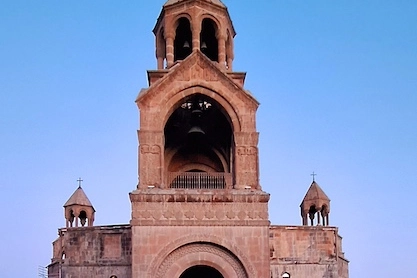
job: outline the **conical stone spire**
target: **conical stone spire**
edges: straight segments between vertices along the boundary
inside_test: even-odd
[[[80,183],[79,186],[67,201],[64,205],[65,216],[66,220],[66,227],[73,227],[75,219],[75,227],[78,227],[79,221],[80,221],[81,226],[93,226],[95,210],[93,206],[82,188]],[[79,178],[79,183],[81,180]]]
[[[308,190],[300,206],[301,210],[301,215],[303,219],[303,225],[308,225],[307,217],[308,215],[312,226],[314,223],[313,221],[316,213],[318,222],[317,225],[321,225],[321,218],[323,218],[323,225],[328,225],[328,215],[330,211],[330,200],[318,184],[313,180],[313,181]]]
[[[80,185],[67,201],[64,205],[64,207],[70,206],[73,205],[77,205],[90,207],[94,209],[90,201],[86,195],[84,191]]]
[[[164,7],[175,4],[181,2],[185,2],[188,0],[168,0],[164,5]],[[219,0],[205,0],[205,2],[209,2],[222,7],[227,7]]]

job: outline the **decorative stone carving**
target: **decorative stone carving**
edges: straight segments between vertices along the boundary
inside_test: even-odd
[[[205,215],[204,211],[197,209],[195,211],[195,218],[198,220],[203,220]]]
[[[149,219],[151,217],[151,213],[148,211],[146,210],[141,212],[141,216],[146,219]]]
[[[230,211],[226,212],[226,214],[227,218],[232,219],[234,219],[236,215],[234,211]]]
[[[167,256],[163,262],[159,267],[156,273],[157,274],[149,273],[149,277],[161,278],[165,278],[169,269],[181,258],[187,255],[191,254],[195,254],[197,264],[199,256],[196,254],[206,253],[214,255],[220,259],[224,264],[228,265],[232,268],[234,273],[229,273],[230,277],[243,278],[247,278],[248,276],[242,263],[233,255],[225,250],[220,248],[215,245],[206,243],[194,243],[192,244],[183,246],[175,250]],[[182,270],[185,271],[186,269]]]
[[[176,216],[174,217],[178,220],[182,220],[183,216],[183,213],[181,211],[177,210],[174,215]]]
[[[194,217],[194,212],[192,211],[186,211],[184,214],[186,218],[191,219]]]
[[[241,220],[244,220],[246,217],[246,212],[242,211],[241,210],[238,214],[238,218]]]
[[[191,73],[190,69],[183,67],[181,67],[178,71],[177,80],[180,81],[189,81],[191,78]]]
[[[211,210],[207,210],[205,214],[205,217],[208,219],[213,219],[215,217],[215,213],[212,211]]]
[[[242,147],[238,147],[237,150],[238,155],[256,155],[257,153],[258,152],[256,147],[250,146],[240,146]]]
[[[224,219],[225,215],[225,213],[223,211],[219,210],[215,213],[217,219],[220,220]]]
[[[159,154],[160,152],[160,147],[157,145],[152,145],[144,144],[140,146],[140,150],[142,154],[149,154],[147,153],[154,154]]]
[[[155,210],[152,212],[152,216],[155,220],[159,220],[162,216],[162,212],[159,210]]]
[[[170,219],[170,218],[174,217],[174,213],[170,210],[168,210],[164,212],[163,215],[166,219]]]

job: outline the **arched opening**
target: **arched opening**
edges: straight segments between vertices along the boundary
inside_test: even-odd
[[[200,37],[200,48],[201,50],[210,60],[219,62],[218,61],[218,41],[216,37],[216,31],[217,27],[214,21],[210,19],[207,18],[202,21],[202,27]]]
[[[176,29],[176,34],[174,44],[174,61],[182,60],[186,58],[187,56],[191,54],[192,50],[191,43],[192,45],[192,34],[189,20],[188,19],[183,17],[179,19],[177,28]]]
[[[181,274],[180,278],[224,278],[222,274],[220,272],[213,268],[208,266],[202,265],[199,265],[188,268],[185,272]]]
[[[158,65],[158,69],[162,69],[165,68],[166,64],[166,41],[164,35],[164,29],[162,28],[158,33],[156,37],[156,46],[157,44],[156,53]]]
[[[68,220],[69,222],[69,226],[72,227],[73,227],[74,220],[75,218],[74,211],[72,210],[70,210],[70,215]]]
[[[193,238],[196,240],[200,238],[197,242],[192,242],[185,244],[166,255],[162,256],[165,259],[155,261],[154,266],[157,268],[152,268],[151,277],[171,277],[175,278],[200,277],[209,277],[213,278],[224,277],[242,278],[255,277],[250,261],[246,261],[245,265],[247,265],[250,270],[251,275],[248,274],[244,265],[240,259],[231,251],[223,246],[208,242],[203,239],[206,235],[196,237],[189,235],[184,237],[188,239]],[[215,240],[222,242],[227,244],[228,243],[220,238]],[[174,242],[172,246],[177,246],[179,242]],[[206,274],[211,276],[202,276]]]
[[[232,184],[231,175],[232,155],[232,128],[230,122],[223,108],[214,100],[202,94],[194,94],[182,100],[178,105],[169,118],[164,128],[165,146],[165,159],[168,176],[167,184],[174,188],[217,189],[222,189]]]
[[[79,217],[81,225],[82,226],[84,227],[87,221],[87,214],[84,210],[80,212]]]

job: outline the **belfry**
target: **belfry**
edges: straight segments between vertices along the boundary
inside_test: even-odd
[[[270,224],[268,210],[269,194],[263,191],[259,181],[258,133],[256,129],[256,112],[259,104],[251,93],[244,88],[246,73],[233,71],[235,30],[226,6],[219,0],[168,0],[164,5],[153,30],[156,40],[156,70],[148,70],[148,88],[142,89],[135,100],[141,116],[138,133],[138,185],[129,195],[132,209],[130,223],[125,225],[93,226],[94,208],[80,187],[75,193],[84,201],[80,204],[73,202],[64,204],[67,226],[58,230],[59,237],[54,243],[54,254],[49,268],[49,277],[190,278],[194,277],[213,278],[348,277],[348,262],[344,257],[337,228],[328,226],[330,201],[315,181],[301,204],[302,226],[275,226]],[[84,211],[82,223],[88,220],[88,225],[72,225],[74,218],[81,217],[79,211]],[[319,221],[317,227],[312,224],[316,213]],[[312,221],[308,227],[307,215]]]

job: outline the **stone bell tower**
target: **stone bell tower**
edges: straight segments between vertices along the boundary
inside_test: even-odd
[[[130,193],[132,216],[130,223],[132,231],[132,277],[164,277],[265,278],[270,277],[268,203],[270,194],[263,192],[259,183],[258,138],[255,115],[259,102],[244,88],[245,72],[232,72],[234,28],[226,7],[220,0],[170,0],[165,3],[155,26],[157,69],[148,71],[149,87],[141,91],[136,100],[140,113],[138,164],[139,181],[136,190]]]

